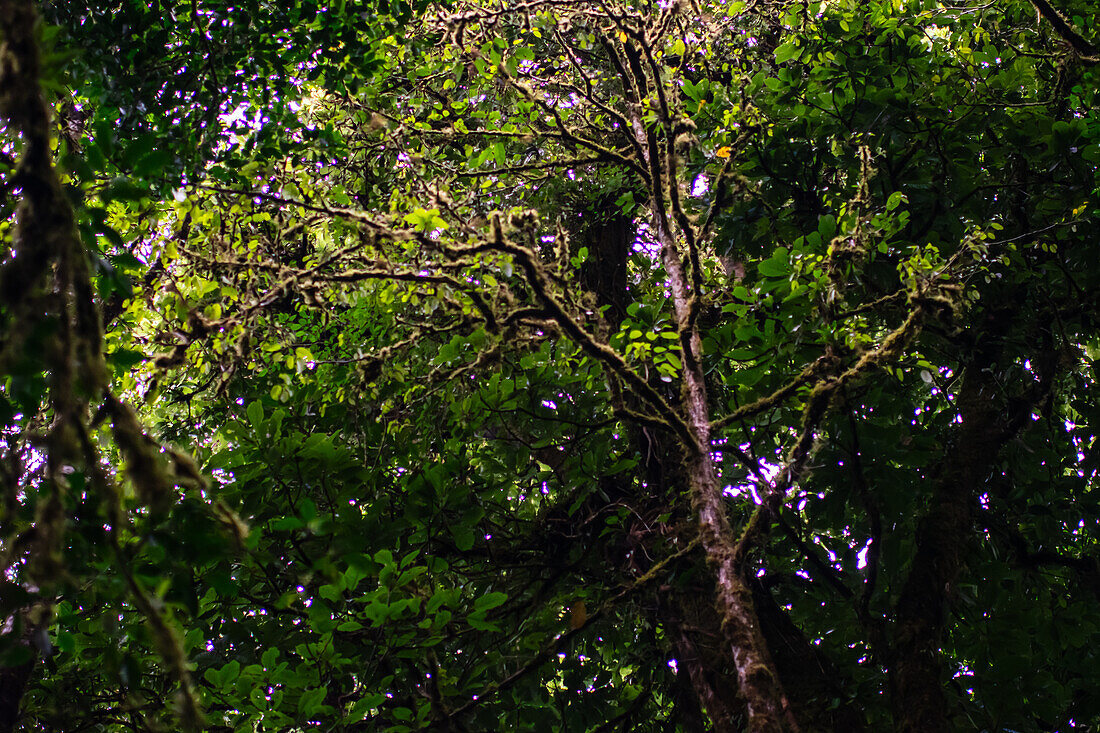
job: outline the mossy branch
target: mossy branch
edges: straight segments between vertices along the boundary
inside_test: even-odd
[[[1032,4],[1040,15],[1050,24],[1058,35],[1087,63],[1093,64],[1100,60],[1100,49],[1083,37],[1072,25],[1068,19],[1064,16],[1046,0],[1031,0]]]

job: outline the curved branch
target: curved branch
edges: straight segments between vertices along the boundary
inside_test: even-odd
[[[1032,4],[1040,15],[1049,22],[1055,31],[1065,42],[1069,44],[1082,60],[1091,63],[1095,63],[1099,60],[1097,56],[1100,50],[1075,30],[1067,18],[1066,18],[1046,0],[1031,0]]]

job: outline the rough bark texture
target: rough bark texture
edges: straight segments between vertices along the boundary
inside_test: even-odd
[[[735,733],[743,728],[743,716],[738,681],[726,677],[721,671],[733,661],[731,655],[723,649],[723,623],[714,606],[714,594],[706,588],[680,589],[662,611],[662,620],[673,641],[673,649],[678,661],[678,707],[682,718],[680,722],[690,729]],[[588,249],[588,257],[580,271],[581,285],[593,294],[599,307],[606,307],[604,317],[613,330],[617,330],[625,316],[628,301],[627,264],[634,235],[634,221],[619,210],[612,197],[593,202],[588,221],[581,235],[581,244]],[[658,495],[667,495],[692,482],[680,460],[683,450],[669,445],[663,436],[636,427],[634,437],[643,458],[649,491]],[[687,395],[703,406],[701,421],[709,427],[705,390]],[[708,474],[714,487],[719,486],[711,464]],[[706,724],[704,717],[709,718],[710,728]]]
[[[685,647],[682,639],[674,639],[673,644],[673,652],[677,661],[675,695],[675,714],[676,722],[685,733],[703,733],[709,730],[702,704],[703,697],[697,684],[700,678],[699,673],[703,665],[693,650]],[[716,726],[714,730],[722,730]],[[666,629],[670,626],[665,622]]]
[[[24,145],[17,172],[25,189],[19,212],[21,228],[19,239],[12,237],[19,256],[9,259],[0,270],[0,296],[11,308],[22,304],[30,292],[40,285],[49,264],[63,247],[52,221],[43,221],[60,189],[50,161],[48,112],[39,94],[38,81],[40,65],[34,30],[37,20],[32,4],[13,0],[1,0],[0,6],[0,112],[13,132],[18,131],[23,135]],[[60,207],[62,215],[68,207]]]
[[[731,652],[751,732],[781,731],[795,728],[783,690],[761,633],[751,591],[746,584],[738,562],[733,531],[728,519],[725,501],[711,454],[710,422],[704,373],[700,359],[702,348],[698,330],[691,324],[692,294],[677,247],[663,222],[657,222],[656,230],[662,246],[664,264],[669,277],[675,311],[679,322],[684,366],[680,408],[692,434],[693,444],[685,446],[684,469],[693,505],[698,517],[701,542],[716,576],[716,607],[722,619],[722,631]]]
[[[685,235],[692,267],[699,267],[697,252],[693,250],[694,229],[678,204],[677,158],[670,146],[662,153],[655,134],[646,128],[636,111],[631,120],[634,135],[649,172],[651,224],[668,277],[677,322],[683,364],[679,416],[685,424],[683,470],[698,523],[700,540],[716,578],[716,608],[721,620],[722,633],[736,669],[738,684],[751,732],[766,732],[797,729],[762,636],[750,589],[746,586],[737,557],[736,542],[728,518],[721,486],[711,454],[711,429],[704,370],[701,361],[702,345],[697,323],[698,284],[692,284],[669,219],[674,219]],[[640,52],[629,43],[623,46],[632,74],[623,73],[624,87],[631,90],[631,74],[634,83],[652,83],[664,114],[669,115],[657,73],[647,75]],[[657,72],[649,56],[650,72]]]
[[[9,131],[22,133],[23,143],[17,173],[23,188],[23,196],[18,207],[18,223],[13,236],[13,249],[19,254],[5,261],[0,269],[0,299],[10,311],[28,319],[40,319],[41,301],[27,297],[41,290],[51,261],[71,245],[72,216],[67,205],[55,206],[62,196],[60,186],[51,164],[49,140],[49,112],[39,91],[40,58],[35,33],[37,17],[33,3],[16,0],[0,0],[0,115]],[[19,722],[22,697],[34,664],[33,656],[29,661],[10,667],[0,667],[0,733],[12,731]],[[55,552],[51,522],[39,520],[38,532],[41,554],[49,561]],[[28,647],[29,643],[21,631],[23,624],[17,622],[2,640],[5,646]],[[0,336],[0,372],[11,358],[21,358],[13,344]],[[41,558],[33,558],[37,569],[49,564]],[[55,410],[67,408],[68,404],[54,401]],[[12,490],[19,478],[13,475]],[[23,609],[15,609],[14,614],[23,614]],[[57,502],[45,502],[53,509]]]
[[[714,602],[713,581],[689,572],[663,600],[661,607],[662,622],[672,643],[677,665],[678,676],[685,680],[699,707],[709,718],[710,725],[702,729],[723,733],[727,731],[735,733],[743,729],[744,717],[743,705],[739,698],[737,680],[730,675],[733,667],[729,652],[724,642],[720,617],[717,613]]]
[[[720,676],[715,674],[712,660],[706,658],[686,629],[681,628],[679,637],[675,642],[679,675],[686,675],[689,680],[694,697],[710,718],[711,727],[703,729],[721,733],[736,733],[740,728],[735,686],[723,686]]]

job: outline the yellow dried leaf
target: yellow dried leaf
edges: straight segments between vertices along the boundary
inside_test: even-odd
[[[570,607],[570,625],[571,629],[576,630],[584,626],[587,621],[588,616],[585,601],[579,599]]]

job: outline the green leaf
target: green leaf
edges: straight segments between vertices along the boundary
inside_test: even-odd
[[[497,607],[505,603],[508,597],[506,593],[500,592],[491,592],[478,598],[475,602],[475,610],[480,611],[486,611]]]
[[[773,258],[768,260],[762,261],[757,268],[761,275],[768,277],[786,277],[790,271],[790,267],[786,259],[778,260]]]
[[[469,550],[473,547],[475,540],[475,534],[471,527],[464,525],[458,525],[450,528],[450,532],[455,542],[457,549],[464,552]]]
[[[326,695],[325,688],[314,688],[304,689],[300,697],[297,708],[299,716],[303,718],[310,718],[320,713],[323,701]]]
[[[801,49],[794,39],[777,47],[774,54],[776,62],[780,64],[793,59],[797,59],[801,53]]]
[[[261,662],[264,668],[269,670],[273,668],[280,654],[278,647],[270,647],[265,650],[261,656]]]
[[[263,422],[264,413],[262,405],[259,400],[255,400],[248,405],[246,412],[246,414],[250,422],[253,426],[258,428]]]

